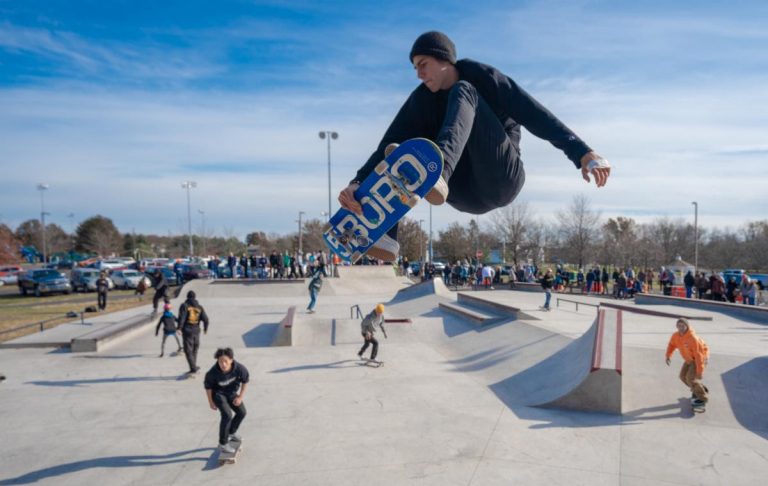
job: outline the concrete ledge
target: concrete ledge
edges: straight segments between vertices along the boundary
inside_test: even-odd
[[[297,284],[304,284],[306,280],[302,278],[292,279],[263,279],[241,278],[239,279],[214,279],[209,282],[210,285],[224,285],[228,284],[251,285],[257,284],[262,285]]]
[[[749,306],[742,304],[738,304],[726,302],[718,302],[709,300],[689,299],[682,297],[675,297],[651,294],[635,294],[635,303],[638,305],[676,305],[689,308],[720,312],[731,315],[750,320],[750,321],[768,324],[768,307]]]
[[[458,302],[460,303],[489,309],[495,312],[499,312],[503,314],[512,314],[516,316],[520,311],[520,309],[512,306],[487,300],[477,296],[461,292],[457,293]]]
[[[131,317],[117,323],[97,329],[72,339],[70,343],[70,348],[71,352],[96,352],[105,344],[134,330],[139,329],[153,320],[155,316],[143,315]]]
[[[510,286],[510,290],[514,290],[532,292],[539,292],[543,293],[544,290],[539,283],[531,282],[515,282],[513,287]]]
[[[713,316],[705,316],[687,315],[680,313],[673,313],[655,310],[638,308],[638,305],[626,305],[607,302],[601,302],[599,307],[604,307],[617,309],[628,312],[660,317],[679,318],[685,318],[690,320],[713,321]]]
[[[278,325],[273,339],[272,346],[292,346],[293,342],[292,335],[292,330],[296,312],[296,306],[290,306],[285,316]]]
[[[439,302],[439,308],[458,315],[462,317],[467,318],[481,325],[487,321],[494,319],[495,318],[455,304]]]

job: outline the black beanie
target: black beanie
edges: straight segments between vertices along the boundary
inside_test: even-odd
[[[190,290],[187,294],[187,299],[190,300],[195,300],[196,298],[196,294],[194,291]]]
[[[410,53],[410,60],[412,64],[415,55],[426,55],[455,64],[456,62],[456,51],[454,43],[443,33],[435,31],[430,31],[419,36],[414,43]]]

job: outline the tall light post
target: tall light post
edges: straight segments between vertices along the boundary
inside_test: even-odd
[[[695,213],[694,227],[695,249],[694,261],[695,271],[694,273],[698,273],[698,203],[695,201],[690,204],[694,205]]]
[[[419,256],[420,268],[423,277],[423,262],[424,258],[423,243],[423,234],[422,225],[424,222],[424,220],[420,218],[419,223],[419,227],[420,231],[419,232],[420,254]]]
[[[328,218],[330,218],[331,212],[331,139],[337,139],[339,135],[337,132],[331,131],[319,131],[319,139],[327,139],[327,153],[328,175]]]
[[[429,229],[428,252],[428,262],[432,264],[433,258],[433,253],[432,238],[433,234],[432,229],[432,206],[430,203],[429,208]]]
[[[298,251],[299,255],[303,255],[303,249],[302,238],[303,234],[302,216],[307,213],[300,211],[299,210],[298,221]]]
[[[71,234],[71,248],[73,252],[74,250],[75,233],[74,218],[75,214],[70,212],[67,216],[70,220]]]
[[[181,185],[182,189],[186,189],[187,201],[188,223],[189,252],[190,257],[194,255],[193,244],[192,232],[191,219],[191,211],[190,190],[197,187],[197,183],[194,181],[184,181]]]
[[[202,221],[202,252],[203,256],[206,256],[206,226],[205,211],[198,209],[198,213],[201,215]]]
[[[38,183],[36,189],[40,191],[41,203],[41,236],[42,240],[43,262],[44,265],[47,261],[47,246],[46,237],[45,218],[46,214],[44,206],[44,192],[49,189],[49,184],[45,183]]]

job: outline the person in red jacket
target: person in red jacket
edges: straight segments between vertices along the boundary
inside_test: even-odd
[[[677,349],[684,361],[679,376],[682,382],[690,388],[695,405],[708,402],[708,388],[702,384],[703,375],[709,356],[709,349],[705,342],[697,336],[686,319],[680,318],[676,322],[677,331],[671,337],[666,352],[666,364],[670,366],[672,353]]]

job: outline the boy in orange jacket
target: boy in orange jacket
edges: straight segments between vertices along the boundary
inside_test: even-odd
[[[693,392],[694,405],[704,405],[708,400],[708,390],[702,383],[703,373],[709,357],[709,349],[705,342],[697,336],[686,319],[681,318],[676,323],[677,331],[671,337],[666,352],[666,365],[670,365],[672,353],[677,349],[684,361],[679,377]]]

